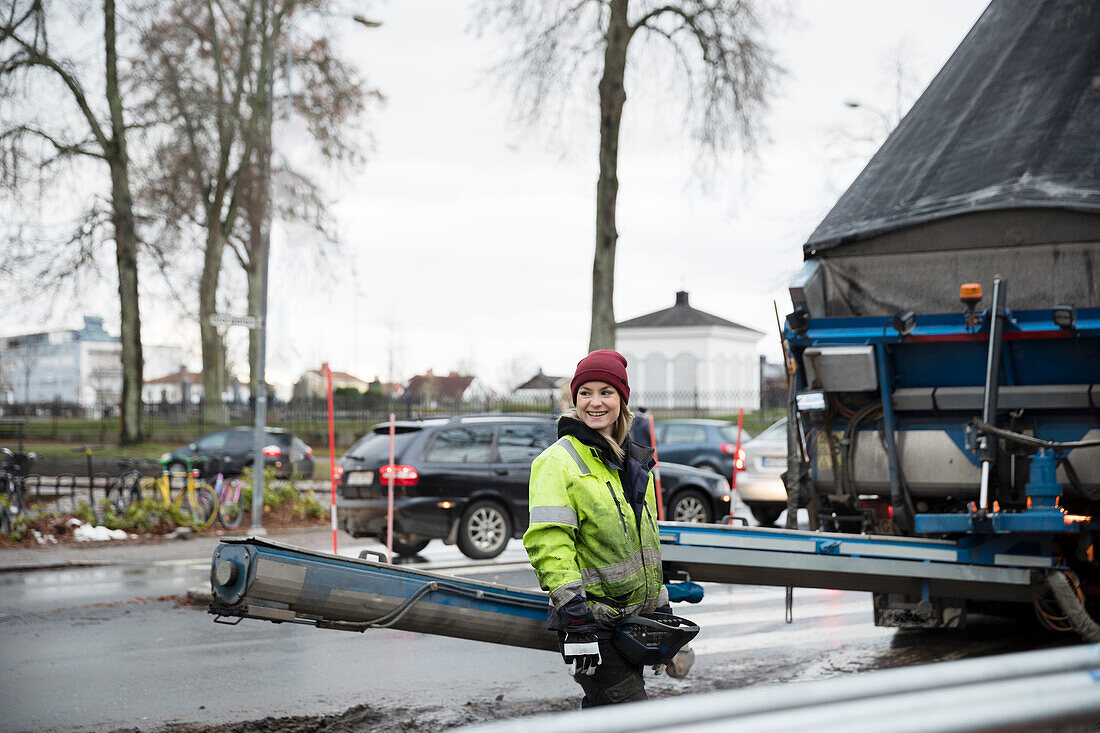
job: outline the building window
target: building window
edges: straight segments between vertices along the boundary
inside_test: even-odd
[[[664,394],[667,389],[667,360],[663,355],[655,353],[648,356],[645,361],[645,380],[644,387],[647,394],[655,396]]]
[[[673,366],[673,388],[676,393],[695,392],[697,386],[698,359],[693,355],[688,353],[682,353],[675,358]]]

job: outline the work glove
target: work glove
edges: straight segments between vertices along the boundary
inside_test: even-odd
[[[572,664],[572,676],[583,674],[589,676],[594,674],[601,661],[597,636],[593,633],[571,633],[567,632],[563,634],[562,655],[566,665]]]

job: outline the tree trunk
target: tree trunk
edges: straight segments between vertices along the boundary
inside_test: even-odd
[[[596,235],[592,287],[592,312],[589,351],[615,347],[616,325],[613,306],[615,257],[617,240],[616,207],[618,189],[617,162],[620,127],[626,96],[624,85],[627,51],[630,35],[627,13],[628,0],[611,0],[603,73],[599,83],[600,121],[599,177],[597,187],[596,222]]]
[[[220,235],[216,209],[208,205],[207,220],[207,239],[204,256],[204,262],[199,285],[199,312],[203,375],[203,401],[205,406],[206,418],[214,422],[222,422],[224,411],[220,408],[225,385],[225,364],[224,345],[216,327],[210,323],[210,316],[216,313],[218,284],[225,242]]]
[[[112,218],[115,242],[121,317],[120,321],[122,376],[121,415],[119,440],[122,445],[137,443],[143,439],[141,395],[143,380],[143,358],[141,341],[137,259],[138,243],[128,176],[128,159],[122,101],[118,80],[115,5],[114,0],[104,0],[106,66],[106,92],[111,121],[111,140],[106,155],[111,173],[112,199]]]

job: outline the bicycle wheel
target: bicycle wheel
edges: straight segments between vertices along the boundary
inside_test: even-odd
[[[121,487],[119,502],[119,513],[124,512],[127,507],[132,504],[139,503],[142,497],[141,482],[141,475],[137,470],[125,472],[120,478]]]
[[[191,488],[185,488],[177,499],[177,504],[180,509],[191,516],[191,522],[198,530],[204,530],[210,527],[217,518],[218,510],[218,501],[213,489],[205,483],[197,483]]]
[[[240,480],[235,478],[224,481],[222,485],[218,499],[218,518],[225,529],[234,529],[240,526],[242,520],[244,507],[240,504],[241,492]]]
[[[122,482],[118,479],[114,479],[106,486],[104,498],[97,502],[93,508],[94,515],[97,524],[103,524],[105,523],[108,512],[117,515],[122,512],[123,502],[123,491]]]

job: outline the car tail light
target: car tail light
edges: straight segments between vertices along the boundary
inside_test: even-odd
[[[280,457],[282,454],[282,450],[280,446],[276,445],[268,445],[263,448],[263,452],[264,456],[271,457]]]
[[[736,470],[745,470],[745,462],[746,454],[744,448],[731,443],[723,443],[721,447],[722,452],[730,455],[734,455],[735,459],[734,463]]]
[[[414,467],[407,465],[397,465],[389,464],[381,467],[379,471],[379,480],[382,485],[388,485],[392,475],[394,486],[412,486],[418,484],[419,476],[417,471]]]
[[[341,481],[345,470],[343,466],[338,465],[334,467],[333,472],[334,479],[337,481]]]

